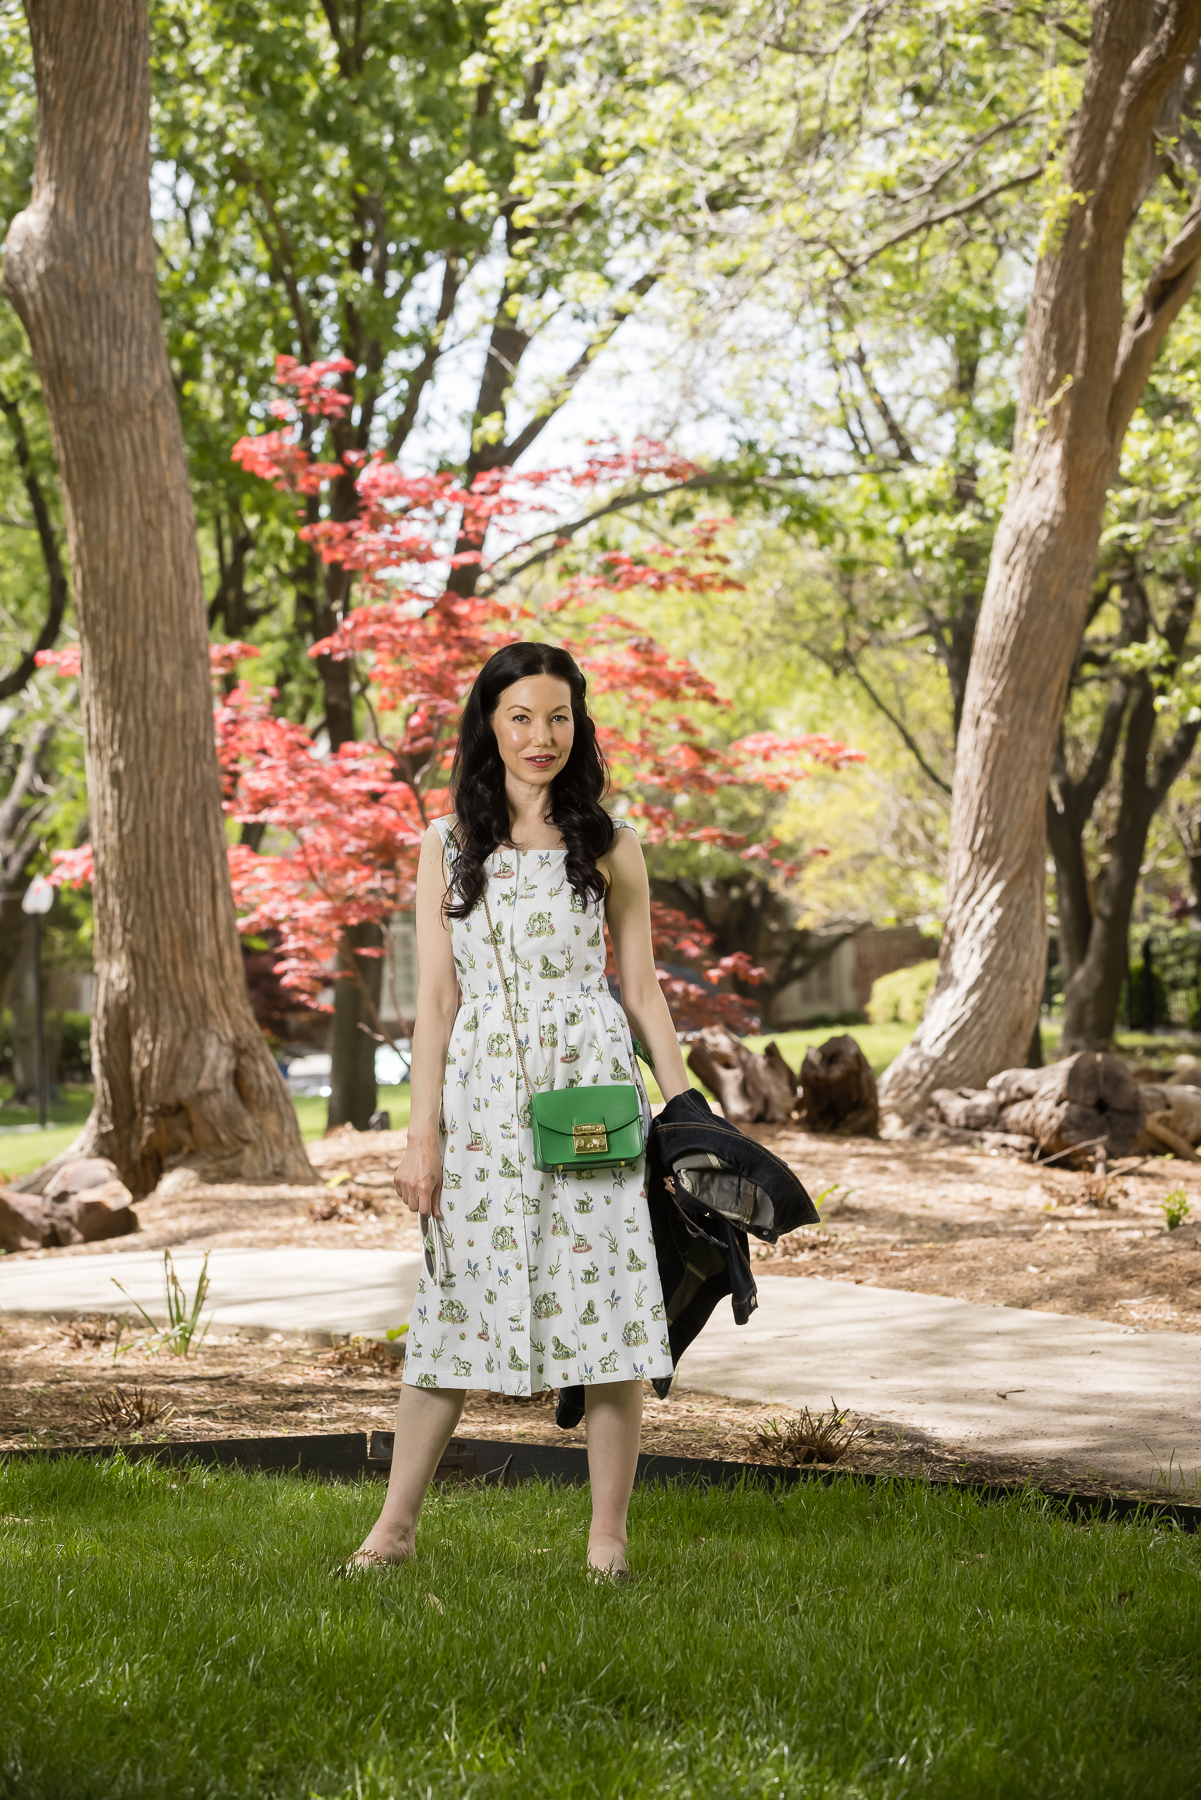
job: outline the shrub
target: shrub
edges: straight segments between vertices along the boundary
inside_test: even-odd
[[[934,958],[893,972],[878,979],[873,985],[867,1011],[869,1021],[874,1025],[898,1023],[916,1026],[922,1016],[937,976],[938,960]]]
[[[68,1011],[56,1016],[61,1020],[61,1045],[59,1055],[59,1075],[62,1080],[88,1082],[92,1076],[90,1040],[92,1023],[90,1015],[82,1012]]]

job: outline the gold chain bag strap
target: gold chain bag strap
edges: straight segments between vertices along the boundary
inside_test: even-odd
[[[637,1161],[644,1149],[641,1094],[634,1083],[559,1089],[535,1093],[528,1072],[499,948],[499,935],[493,926],[486,890],[483,899],[488,929],[523,1081],[529,1098],[535,1166],[544,1171],[555,1172],[592,1167],[614,1167]]]

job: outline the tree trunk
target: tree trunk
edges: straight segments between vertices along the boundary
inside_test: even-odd
[[[342,978],[335,983],[334,1016],[331,1033],[331,1087],[327,1116],[329,1129],[349,1123],[359,1130],[366,1130],[378,1102],[374,1063],[377,1042],[371,1033],[377,1020],[382,983],[383,957],[357,955],[364,948],[383,948],[383,931],[375,922],[366,922],[349,929],[342,939],[340,958],[350,968],[352,956],[360,978]]]
[[[1155,687],[1144,672],[1133,679],[1134,703],[1131,707],[1122,759],[1117,819],[1107,841],[1108,857],[1097,885],[1096,901],[1086,953],[1066,987],[1061,1056],[1082,1050],[1106,1050],[1112,1043],[1127,965],[1130,924],[1151,821],[1192,752],[1201,726],[1198,722],[1183,723],[1153,759],[1152,748],[1157,721]],[[1174,658],[1165,673],[1173,674],[1184,652],[1195,610],[1197,593],[1190,583],[1178,581],[1175,601],[1162,635]],[[1144,641],[1154,623],[1143,595],[1143,628],[1137,635]]]
[[[27,921],[22,911],[22,902],[30,880],[29,866],[41,844],[39,825],[42,809],[38,790],[44,786],[43,756],[50,744],[54,727],[47,721],[33,728],[23,748],[7,794],[0,803],[0,1006],[4,1001],[11,977],[26,942]]]
[[[63,494],[82,652],[83,724],[95,874],[95,1104],[86,1147],[112,1159],[135,1198],[154,1188],[165,1170],[184,1166],[207,1178],[312,1180],[293,1108],[248,1004],[230,887],[211,709],[205,610],[186,460],[159,309],[149,195],[149,38],[146,0],[26,0],[38,95],[38,136],[32,201],[9,227],[3,286],[26,326],[48,410]]]
[[[1142,201],[1156,115],[1201,40],[1201,0],[1172,0],[1160,11],[1135,0],[1097,0],[1084,87],[1060,185],[1064,208],[1036,270],[1027,323],[1011,485],[993,547],[958,742],[948,862],[948,902],[938,982],[913,1040],[883,1077],[881,1103],[903,1119],[919,1115],[936,1087],[982,1086],[991,1072],[1024,1059],[1038,1012],[1046,962],[1045,799],[1074,656],[1085,622],[1105,502],[1129,421],[1164,335],[1192,290],[1201,253],[1201,208],[1195,203],[1127,321],[1122,314],[1125,238]]]

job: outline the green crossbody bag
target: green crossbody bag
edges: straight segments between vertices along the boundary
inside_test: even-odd
[[[607,1168],[635,1162],[644,1152],[642,1097],[635,1083],[558,1089],[547,1092],[535,1092],[530,1082],[486,895],[484,896],[485,914],[524,1084],[530,1101],[535,1166],[546,1172],[562,1172],[592,1167]]]

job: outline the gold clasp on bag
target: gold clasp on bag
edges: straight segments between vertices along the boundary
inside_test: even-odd
[[[578,1155],[585,1154],[606,1154],[608,1150],[608,1134],[604,1122],[575,1124],[572,1129],[574,1154]]]

